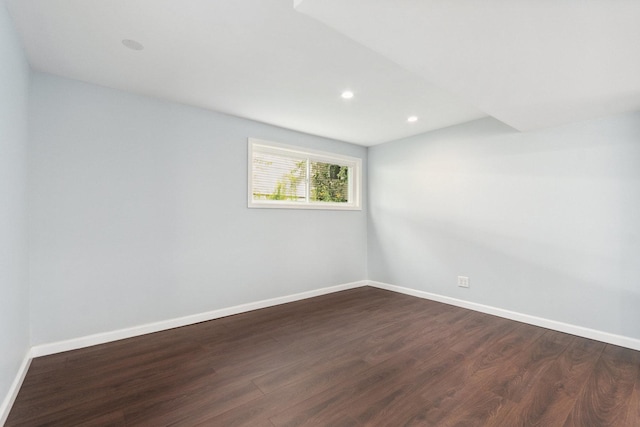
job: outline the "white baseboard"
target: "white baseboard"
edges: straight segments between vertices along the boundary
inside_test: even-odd
[[[51,343],[34,346],[27,354],[6,397],[0,407],[0,426],[4,424],[33,358],[91,346],[179,327],[277,305],[364,286],[369,286],[444,303],[525,323],[596,340],[640,351],[640,340],[543,318],[427,292],[374,281],[364,280],[250,303],[158,322]]]
[[[37,345],[31,348],[31,357],[38,357],[87,347],[133,337],[188,325],[232,315],[291,302],[358,287],[367,286],[367,281],[359,281],[285,296],[245,304],[187,316],[162,321],[118,330],[90,335],[52,343]]]
[[[12,383],[7,394],[2,402],[0,406],[0,426],[4,425],[8,417],[11,408],[18,394],[32,360],[32,356],[30,351],[28,351],[24,358]]]
[[[175,328],[232,315],[300,300],[349,289],[365,286],[370,286],[440,302],[517,321],[608,343],[640,351],[640,340],[552,320],[458,299],[441,295],[380,282],[363,280],[275,298],[167,320],[109,332],[102,333],[46,344],[38,345],[31,348],[30,357],[38,357],[100,344]]]
[[[427,292],[374,281],[366,281],[369,286],[431,300],[468,309],[509,319],[561,332],[620,346],[635,350],[640,350],[640,340],[633,338],[614,334],[557,321],[516,312],[494,307]]]

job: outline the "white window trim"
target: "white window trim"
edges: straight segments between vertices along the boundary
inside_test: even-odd
[[[294,146],[253,138],[248,138],[248,208],[258,208],[332,210],[361,210],[362,164],[362,160],[359,158]],[[269,200],[253,200],[253,152],[255,146],[259,146],[262,152],[272,147],[275,153],[279,155],[283,151],[288,151],[297,156],[301,155],[312,160],[330,163],[332,162],[348,166],[350,173],[349,177],[350,195],[351,201],[347,203],[317,202],[293,202]]]

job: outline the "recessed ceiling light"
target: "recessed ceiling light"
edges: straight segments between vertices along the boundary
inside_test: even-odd
[[[343,92],[342,91],[341,97],[344,99],[350,99],[354,97],[354,93],[351,91],[347,90]]]
[[[144,49],[144,46],[140,43],[134,40],[128,39],[122,39],[122,44],[126,47],[133,50],[140,51]]]
[[[409,116],[407,119],[408,122],[412,123],[417,121],[418,119],[418,117],[416,116]]]

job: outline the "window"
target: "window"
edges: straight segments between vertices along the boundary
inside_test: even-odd
[[[268,142],[249,138],[249,147],[248,206],[254,208],[291,208],[314,209],[337,209],[360,210],[361,159]]]

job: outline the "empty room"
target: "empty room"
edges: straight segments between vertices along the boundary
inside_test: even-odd
[[[393,0],[0,0],[0,425],[8,426],[618,426],[640,427],[640,1],[632,0],[397,1]]]

